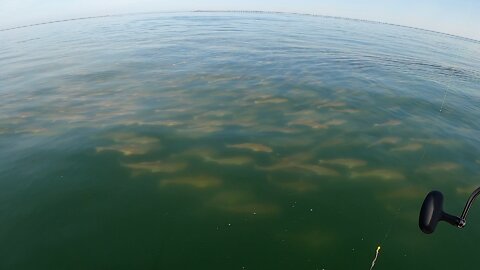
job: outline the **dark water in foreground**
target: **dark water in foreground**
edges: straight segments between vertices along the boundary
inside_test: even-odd
[[[52,24],[1,32],[0,67],[0,269],[369,269],[378,244],[382,247],[374,269],[475,269],[477,262],[480,234],[480,206],[474,205],[465,230],[441,223],[433,235],[423,235],[417,227],[418,213],[424,195],[433,188],[444,192],[447,210],[458,215],[470,192],[480,184],[480,43],[408,28],[319,17],[284,15],[219,13],[176,13],[105,18]]]

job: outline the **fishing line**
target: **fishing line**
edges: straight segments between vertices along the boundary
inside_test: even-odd
[[[444,96],[441,107],[439,111],[442,112],[444,105],[447,94],[447,87],[445,90]]]
[[[445,102],[447,94],[447,91],[450,87],[451,77],[449,75],[449,78],[447,82],[446,82],[444,95],[441,107],[439,111],[442,112],[442,111],[444,107]]]
[[[392,231],[393,224],[394,224],[401,210],[401,206],[396,213],[389,228],[385,234],[384,238],[381,240],[379,245],[377,246],[374,259],[372,261],[371,265],[370,270],[372,270],[375,265],[376,261],[377,260],[380,253],[381,245],[385,243],[385,242],[389,236],[391,231]]]

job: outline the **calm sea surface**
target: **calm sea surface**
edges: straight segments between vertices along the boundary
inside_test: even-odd
[[[0,32],[0,269],[369,269],[378,245],[382,246],[374,269],[475,269],[478,265],[480,230],[480,205],[473,205],[466,228],[460,230],[442,222],[433,235],[425,235],[418,229],[418,213],[425,194],[434,188],[444,193],[446,211],[459,215],[469,194],[480,184],[480,42],[415,29],[340,19],[280,14],[204,13],[175,13],[110,17],[55,23]]]

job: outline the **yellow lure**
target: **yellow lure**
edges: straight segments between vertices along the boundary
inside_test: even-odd
[[[381,248],[379,245],[376,250],[376,253],[374,258],[372,262],[370,270],[372,270],[378,257],[379,252]]]

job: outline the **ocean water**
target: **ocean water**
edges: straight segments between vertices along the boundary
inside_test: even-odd
[[[54,23],[0,32],[0,269],[370,269],[377,246],[382,246],[373,269],[472,269],[477,267],[480,232],[480,207],[474,204],[464,230],[441,223],[433,235],[425,235],[418,229],[418,213],[425,194],[434,189],[444,192],[446,211],[459,215],[468,196],[480,183],[480,42],[412,28],[333,18],[283,14],[230,13],[163,13],[98,18]]]

